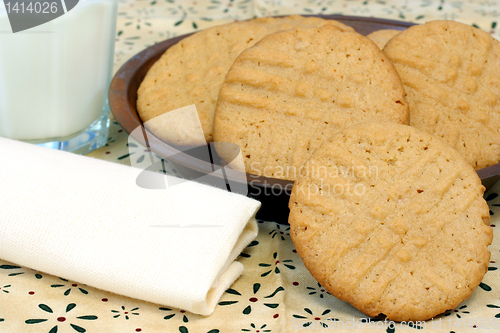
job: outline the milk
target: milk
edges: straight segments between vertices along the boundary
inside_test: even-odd
[[[77,6],[62,16],[40,26],[13,34],[9,22],[3,2],[0,0],[0,136],[21,140],[39,142],[56,140],[73,136],[83,131],[102,114],[112,71],[112,66],[116,24],[116,0],[80,0]]]

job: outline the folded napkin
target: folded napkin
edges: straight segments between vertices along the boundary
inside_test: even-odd
[[[178,183],[163,190],[144,189],[136,185],[136,178],[141,170],[113,163],[6,139],[0,137],[0,258],[14,263],[122,295],[187,310],[197,314],[208,315],[212,313],[219,298],[243,271],[243,264],[234,261],[241,251],[257,234],[255,214],[261,203],[244,196],[193,182],[180,182],[165,180],[167,184]]]

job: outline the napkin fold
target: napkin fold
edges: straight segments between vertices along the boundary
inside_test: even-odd
[[[234,260],[244,248],[257,234],[256,212],[261,203],[241,195],[189,181],[169,181],[168,175],[165,184],[177,184],[161,190],[144,189],[136,185],[136,177],[142,170],[113,163],[6,139],[0,137],[0,258],[4,260],[111,292],[205,315],[211,314],[222,294],[242,273],[244,265]]]

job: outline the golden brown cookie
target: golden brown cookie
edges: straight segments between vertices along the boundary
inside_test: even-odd
[[[371,33],[366,36],[368,38],[374,42],[380,49],[383,49],[389,40],[393,38],[393,37],[401,32],[401,30],[389,29],[381,29],[383,30],[378,30]]]
[[[434,136],[409,126],[392,123],[373,122],[355,125],[343,130],[324,142],[312,155],[303,167],[293,188],[289,204],[290,214],[291,237],[298,253],[313,276],[333,295],[349,303],[369,316],[385,315],[395,321],[426,320],[456,306],[469,297],[487,272],[490,255],[487,248],[492,240],[492,230],[489,226],[489,209],[483,197],[484,189],[475,171],[458,152]]]
[[[411,113],[411,125],[441,138],[461,153],[475,169],[480,169],[500,162],[500,43],[488,33],[474,27],[453,21],[434,21],[421,25],[413,26],[391,39],[384,49],[385,53],[395,66],[404,84]]]
[[[297,170],[322,141],[341,129],[355,123],[372,120],[384,120],[407,124],[409,120],[408,107],[404,99],[404,90],[395,69],[376,45],[358,33],[343,31],[332,25],[326,25],[320,28],[298,28],[269,35],[240,55],[228,73],[219,95],[214,122],[214,141],[235,143],[241,148],[247,173],[291,180],[295,179]],[[217,150],[224,159],[231,160],[231,151],[228,158],[222,149]]]
[[[165,113],[174,110],[190,105],[195,103],[206,141],[212,141],[212,130],[213,116],[218,94],[228,70],[238,55],[268,34],[298,26],[321,26],[327,24],[334,24],[346,30],[353,31],[353,29],[337,21],[312,17],[308,18],[297,15],[280,18],[260,18],[248,21],[231,23],[203,30],[184,39],[167,50],[164,54],[150,69],[138,90],[137,110],[141,119],[145,122]],[[205,144],[199,141],[199,135],[174,137],[160,131],[155,134],[165,141],[176,145],[185,146]],[[192,132],[188,129],[183,129],[184,134]]]

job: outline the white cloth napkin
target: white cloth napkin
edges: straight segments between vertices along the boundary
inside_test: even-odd
[[[74,154],[57,151],[11,140],[0,138],[0,258],[14,263],[122,295],[187,310],[197,314],[210,315],[221,295],[242,273],[243,265],[235,260],[244,247],[257,236],[256,212],[260,206],[259,202],[244,196],[193,182],[183,182],[162,190],[143,189],[136,185],[138,169]]]

